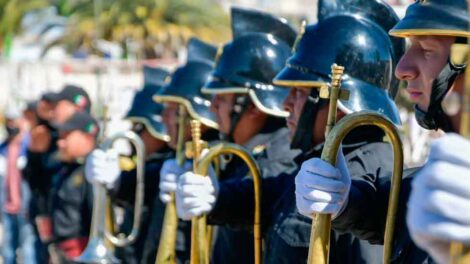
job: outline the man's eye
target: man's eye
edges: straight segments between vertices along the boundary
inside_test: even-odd
[[[434,51],[433,53],[433,50],[426,49],[422,49],[422,51],[424,55],[425,56],[429,56],[433,55]]]
[[[299,96],[308,96],[310,93],[310,91],[308,90],[300,90],[299,92]]]

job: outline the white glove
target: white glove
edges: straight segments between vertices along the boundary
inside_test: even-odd
[[[96,149],[87,157],[85,167],[85,176],[88,182],[92,183],[97,183],[105,185],[109,189],[114,188],[121,173],[119,162],[119,158],[118,154],[114,149],[110,149],[106,151],[100,149]]]
[[[454,134],[448,134],[432,143],[429,159],[425,166],[417,174],[412,184],[412,193],[408,202],[407,223],[411,236],[417,245],[425,250],[439,263],[449,263],[449,249],[451,241],[459,241],[470,244],[470,141]]]
[[[159,192],[159,196],[160,200],[166,204],[171,201],[171,193],[175,192],[177,187],[178,177],[184,173],[192,169],[192,162],[186,161],[183,166],[178,166],[176,159],[171,159],[165,161],[162,166],[160,173]]]
[[[180,218],[184,220],[189,220],[196,216],[208,213],[212,210],[217,198],[219,189],[218,181],[215,176],[214,170],[211,167],[209,171],[209,176],[206,177],[189,172],[184,173],[179,179],[176,194],[176,201],[177,213]]]
[[[337,168],[318,158],[314,158],[303,162],[302,166],[295,179],[295,187],[296,203],[299,213],[308,217],[312,218],[313,214],[317,213],[326,214],[332,214],[333,219],[339,215],[347,205],[348,197],[351,184],[351,180],[341,148],[337,158]]]

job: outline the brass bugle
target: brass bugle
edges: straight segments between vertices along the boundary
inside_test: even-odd
[[[195,169],[196,174],[203,175],[207,175],[212,161],[221,155],[227,155],[231,154],[240,158],[247,164],[254,183],[254,201],[255,205],[254,222],[253,228],[254,232],[254,236],[255,264],[261,264],[262,248],[261,225],[261,175],[260,170],[254,158],[249,152],[239,145],[230,143],[222,143],[211,147],[205,155],[197,161],[197,165]],[[194,249],[192,247],[191,256],[191,264],[207,264],[209,261],[208,251],[203,248],[207,241],[206,235],[205,216],[202,216],[198,218],[195,218],[201,222],[192,225],[192,231],[197,239],[191,243],[198,243]]]
[[[470,44],[470,39],[467,39],[468,44],[467,48],[467,52],[466,61],[467,59],[465,74],[465,85],[461,107],[462,106],[460,130],[460,135],[470,140],[470,56],[468,56]],[[461,242],[451,242],[450,251],[450,262],[454,264],[462,264],[470,262],[470,245],[465,245]],[[467,0],[467,17],[470,13],[470,0]],[[470,32],[470,23],[468,29]]]
[[[175,194],[171,193],[171,201],[166,205],[160,238],[155,264],[176,264],[176,244],[178,224],[178,220],[175,201]],[[176,150],[176,158],[178,165],[183,166],[185,159],[185,133],[186,125],[188,121],[187,112],[184,106],[180,104],[179,108],[178,119],[178,134]]]
[[[109,215],[106,213],[112,211],[112,203],[107,201],[107,192],[105,187],[101,184],[93,184],[93,201],[92,220],[90,232],[90,239],[84,251],[76,260],[79,263],[99,263],[106,264],[119,263],[119,260],[114,256],[113,249],[106,243],[106,239],[116,246],[123,247],[135,242],[140,230],[141,218],[143,206],[144,192],[144,173],[145,151],[145,146],[140,137],[131,131],[115,134],[112,138],[105,139],[101,146],[102,150],[107,150],[111,148],[114,142],[119,139],[123,139],[127,140],[135,147],[137,156],[136,167],[137,172],[136,177],[136,184],[135,203],[133,225],[131,232],[127,235],[122,233],[114,235],[113,230],[107,230],[110,226],[105,224],[107,219],[113,222],[112,227],[114,224],[114,219],[109,219]]]
[[[376,126],[382,129],[388,137],[393,147],[394,159],[392,180],[386,220],[384,246],[383,263],[389,263],[393,247],[393,235],[394,229],[403,170],[403,158],[402,143],[397,129],[392,122],[382,115],[374,112],[364,111],[345,115],[332,129],[325,142],[324,148],[322,152],[321,159],[331,164],[336,164],[337,155],[342,141],[351,130],[361,126]],[[328,263],[331,226],[331,215],[327,214],[317,214],[313,221],[309,252],[308,263],[323,264]]]
[[[114,245],[120,247],[125,247],[135,242],[138,236],[140,229],[144,198],[144,177],[145,155],[145,145],[139,135],[131,131],[127,131],[123,133],[117,134],[103,142],[102,147],[105,150],[111,149],[114,142],[120,139],[125,139],[135,146],[136,154],[136,187],[133,220],[131,232],[127,235],[120,233],[116,235],[112,232],[108,232],[108,228],[105,231],[106,238]],[[107,203],[112,208],[112,203]]]

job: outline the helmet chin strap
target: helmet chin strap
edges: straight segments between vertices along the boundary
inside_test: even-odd
[[[430,102],[428,109],[424,111],[415,106],[415,116],[419,125],[425,129],[432,130],[442,129],[446,132],[454,132],[454,131],[448,117],[442,107],[442,102],[445,96],[448,92],[453,84],[458,75],[462,74],[464,71],[466,66],[454,66],[449,60],[438,76],[434,81],[432,87]]]
[[[237,125],[243,114],[244,114],[248,107],[251,102],[251,100],[248,94],[243,94],[241,95],[236,95],[234,104],[232,108],[232,110],[230,114],[230,129],[228,135],[222,134],[222,140],[226,140],[230,142],[234,142],[234,132]]]
[[[306,153],[311,151],[315,147],[313,144],[313,124],[316,118],[319,109],[326,101],[319,98],[317,89],[312,89],[310,94],[308,98],[303,107],[302,112],[297,123],[296,131],[291,142],[291,149],[299,149]]]

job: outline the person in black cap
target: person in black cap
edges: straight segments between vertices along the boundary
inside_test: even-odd
[[[57,135],[55,129],[52,125],[54,121],[56,102],[52,102],[50,98],[54,96],[54,93],[46,93],[42,95],[42,96],[38,102],[37,102],[35,111],[36,111],[38,119],[37,126],[32,127],[31,135],[32,139],[29,149],[34,152],[43,153],[47,152],[51,148],[56,147],[51,142],[55,142]]]
[[[52,239],[51,226],[47,202],[47,198],[50,188],[52,175],[58,172],[60,168],[60,163],[55,156],[57,149],[57,143],[58,135],[56,129],[52,126],[54,114],[55,103],[48,99],[52,94],[45,93],[37,103],[34,110],[37,118],[32,117],[30,132],[31,138],[27,153],[27,163],[22,173],[24,178],[30,186],[33,198],[30,202],[29,214],[39,235],[41,243],[38,244],[37,256],[40,263],[47,262],[48,258],[47,245]]]
[[[144,71],[144,79],[145,83],[143,89],[135,94],[133,102],[125,118],[133,123],[132,130],[139,135],[145,146],[145,180],[144,184],[145,188],[144,206],[140,232],[136,242],[129,247],[116,249],[116,256],[126,263],[149,263],[154,261],[158,244],[158,239],[161,232],[161,221],[165,207],[163,203],[158,199],[158,186],[160,170],[164,161],[174,156],[172,151],[166,143],[170,140],[161,116],[164,105],[153,102],[152,96],[160,90],[170,73],[160,68],[152,68],[145,66]],[[96,148],[89,156],[86,163],[86,177],[89,182],[103,184],[109,187],[113,197],[126,209],[125,220],[120,228],[127,234],[131,227],[134,204],[136,180],[136,169],[134,164],[129,168],[122,169],[118,174],[113,174],[109,168],[116,167],[117,157],[117,152],[112,149],[105,151]]]
[[[58,93],[50,93],[45,95],[45,99],[51,102],[55,103],[54,112],[53,114],[54,122],[61,123],[66,120],[76,112],[91,112],[91,102],[89,97],[87,93],[83,88],[73,85],[67,85]]]
[[[59,133],[58,148],[59,159],[62,165],[60,171],[53,176],[49,198],[50,214],[52,225],[52,243],[49,247],[49,252],[56,263],[72,263],[72,260],[80,255],[86,246],[90,229],[92,208],[92,189],[85,179],[83,165],[83,161],[90,152],[95,148],[97,137],[99,133],[99,127],[97,121],[87,113],[83,112],[78,112],[63,123],[55,126]]]
[[[23,114],[27,122],[28,128],[28,130],[31,130],[31,128],[37,126],[39,122],[39,120],[36,109],[37,109],[38,102],[36,101],[31,101],[27,103],[26,107],[23,112]]]
[[[291,150],[286,139],[288,135],[284,117],[289,114],[283,110],[282,102],[287,97],[288,91],[272,84],[272,79],[283,67],[289,55],[297,33],[282,19],[263,12],[232,8],[232,27],[234,40],[225,45],[209,80],[202,89],[203,93],[213,95],[211,109],[216,115],[220,130],[226,140],[243,146],[253,154],[262,171],[263,178],[273,178],[283,172],[292,172],[298,167],[292,160],[300,151]],[[218,226],[212,257],[213,263],[252,263],[254,259],[253,234],[249,229],[228,225],[236,220],[233,216],[239,214],[254,215],[246,210],[237,211],[232,207],[224,205],[232,203],[232,199],[241,200],[247,203],[253,203],[253,189],[246,190],[233,183],[247,178],[248,168],[241,159],[233,158],[219,174],[220,186],[216,201],[207,205],[203,202],[204,193],[212,186],[202,186],[197,183],[201,176],[190,172],[183,174],[178,184],[177,195],[178,216],[186,220],[204,213],[208,213],[208,223]],[[187,188],[196,190],[190,194],[182,191]],[[199,204],[188,202],[195,199],[201,199]],[[214,179],[214,186],[218,186],[219,180]]]

